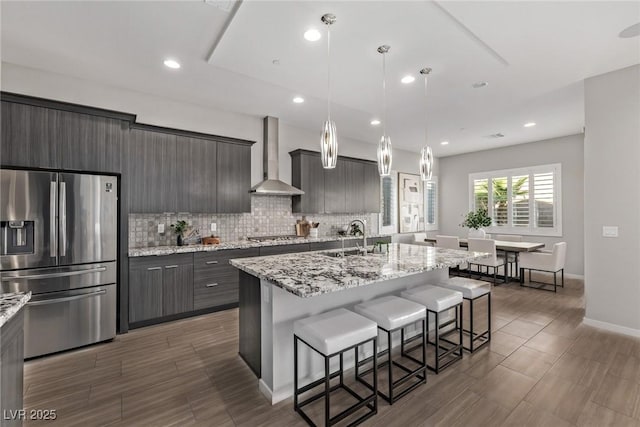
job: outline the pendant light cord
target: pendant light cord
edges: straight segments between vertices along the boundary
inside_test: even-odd
[[[425,104],[425,146],[429,145],[428,144],[428,115],[427,96],[427,89],[428,83],[427,85],[428,77],[426,73],[425,76],[424,82]]]
[[[328,66],[327,81],[327,94],[328,94],[327,98],[328,120],[331,120],[330,114],[331,96],[331,78],[330,55],[330,25],[327,25],[327,62]]]
[[[383,59],[383,113],[384,117],[383,122],[383,136],[386,136],[386,123],[387,117],[386,96],[386,53],[382,53]]]

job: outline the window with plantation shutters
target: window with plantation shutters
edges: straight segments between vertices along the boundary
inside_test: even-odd
[[[430,180],[423,182],[424,192],[425,214],[425,231],[432,231],[438,229],[438,220],[437,189],[437,178],[434,177]]]
[[[492,220],[492,226],[487,227],[487,231],[505,234],[538,235],[558,236],[562,235],[561,224],[561,164],[553,164],[524,168],[476,173],[469,175],[470,202],[470,210],[481,208],[486,209]]]

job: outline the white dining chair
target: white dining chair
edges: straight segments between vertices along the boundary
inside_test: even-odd
[[[436,235],[436,242],[435,246],[441,248],[461,250],[464,250],[464,248],[460,248],[459,236],[440,235]],[[462,270],[467,270],[469,265],[465,262],[450,269],[451,274],[459,275]]]
[[[451,249],[455,249],[460,250],[459,236],[437,235],[436,238],[436,247]]]
[[[523,236],[519,235],[509,235],[501,234],[495,236],[495,240],[500,241],[519,242],[523,242]],[[507,260],[507,264],[509,264],[510,277],[513,276],[513,267],[516,262],[516,254],[514,253],[504,252]]]
[[[489,239],[484,239],[468,238],[468,250],[471,252],[484,252],[490,254],[487,257],[476,259],[469,263],[469,276],[471,276],[473,265],[477,265],[479,274],[482,266],[487,267],[487,275],[490,267],[493,269],[493,284],[497,285],[497,273],[499,268],[502,267],[504,274],[504,282],[507,283],[507,274],[506,270],[507,266],[506,262],[506,258],[497,255],[495,240]]]
[[[426,246],[432,246],[434,245],[430,242],[426,242],[425,239],[427,238],[427,234],[423,232],[418,232],[420,233],[414,233],[414,239],[412,243],[412,244]]]
[[[532,252],[525,252],[520,255],[520,282],[521,286],[530,287],[551,291],[551,289],[546,289],[544,286],[550,286],[550,283],[531,281],[531,270],[553,273],[554,277],[553,288],[553,292],[557,292],[557,273],[561,271],[561,282],[560,286],[564,288],[564,272],[566,257],[566,250],[567,246],[566,242],[555,243],[551,252],[544,251]],[[529,270],[529,283],[536,283],[542,286],[528,286],[524,285],[524,269]]]

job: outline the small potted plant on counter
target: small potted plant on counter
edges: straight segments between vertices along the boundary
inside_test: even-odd
[[[177,246],[182,246],[183,244],[183,235],[184,233],[188,227],[188,223],[186,221],[182,220],[178,220],[175,224],[170,224],[170,227],[174,232],[177,236]]]
[[[469,228],[469,232],[468,236],[471,238],[486,238],[486,233],[483,227],[489,227],[492,223],[492,219],[488,215],[486,209],[480,208],[475,211],[470,211],[466,216],[461,226]]]

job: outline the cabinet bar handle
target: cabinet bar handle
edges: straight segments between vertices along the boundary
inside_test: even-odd
[[[177,265],[169,265],[165,266],[166,269],[170,269],[177,268]]]
[[[219,283],[212,283],[204,285],[208,288],[214,287],[219,285]]]
[[[212,264],[218,264],[218,261],[208,261],[205,263],[209,265]]]
[[[147,268],[148,271],[155,270],[161,270],[161,267],[151,267]]]

